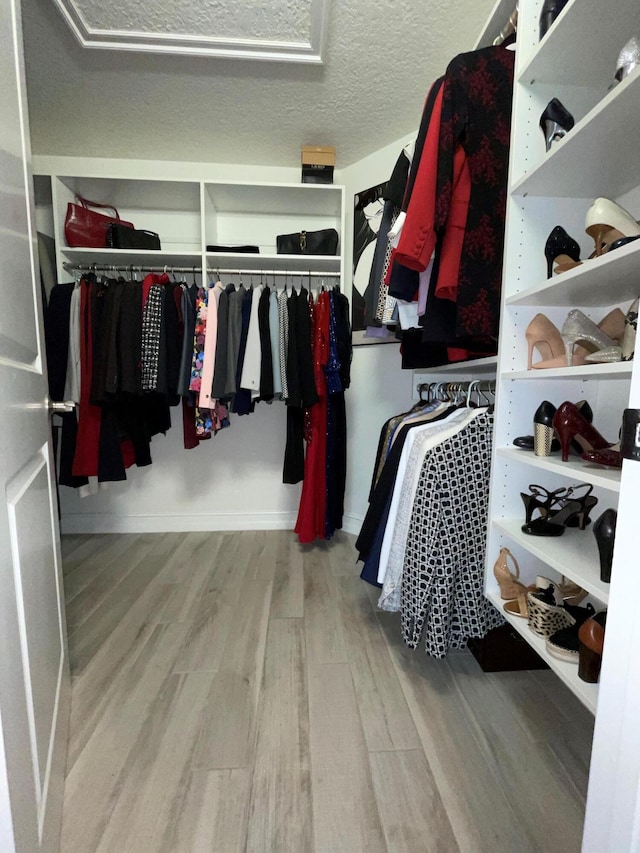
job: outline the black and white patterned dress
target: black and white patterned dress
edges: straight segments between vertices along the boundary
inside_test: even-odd
[[[479,416],[455,435],[428,451],[423,462],[414,501],[403,570],[401,615],[404,642],[411,648],[416,648],[423,634],[426,652],[433,657],[442,658],[452,649],[464,648],[469,637],[483,637],[490,629],[503,623],[502,617],[483,595],[493,415],[487,413]]]

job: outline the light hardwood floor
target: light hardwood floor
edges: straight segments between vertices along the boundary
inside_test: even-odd
[[[377,612],[375,591],[359,580],[352,537],[339,533],[332,542],[299,547],[292,532],[259,532],[70,536],[62,538],[73,687],[62,853],[407,853],[571,853],[579,851],[593,722],[592,717],[550,672],[484,674],[469,653],[458,652],[439,662],[403,646],[397,615]]]

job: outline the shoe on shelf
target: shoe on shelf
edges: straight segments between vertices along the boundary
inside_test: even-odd
[[[560,332],[557,328],[544,314],[537,313],[528,325],[525,334],[528,346],[528,369],[538,368],[541,363],[553,362],[560,358],[565,359],[565,349]],[[533,352],[536,348],[543,361],[532,365]]]
[[[564,534],[565,528],[569,526],[578,526],[580,530],[584,530],[589,521],[589,514],[598,502],[597,498],[588,494],[583,497],[569,497],[562,499],[562,505],[560,509],[545,516],[541,516],[525,524],[521,528],[525,534],[543,537],[558,537]]]
[[[598,683],[601,666],[604,643],[606,620],[606,610],[601,612],[588,619],[580,626],[578,634],[580,646],[579,651],[579,668],[578,675],[585,682]]]
[[[578,635],[580,626],[588,619],[595,615],[595,608],[589,603],[584,607],[572,606],[565,603],[565,608],[574,619],[574,624],[559,630],[545,639],[545,647],[549,654],[561,660],[577,664],[579,663],[579,650],[580,644]]]
[[[589,348],[594,351],[616,346],[615,341],[579,309],[573,309],[567,316],[563,324],[561,335],[566,351],[567,366],[572,366],[574,362],[574,351],[576,344],[580,344],[585,348]]]
[[[571,237],[562,227],[558,225],[552,230],[547,239],[544,251],[547,264],[547,277],[549,280],[552,276],[553,263],[561,258],[563,263],[567,261],[572,262],[576,265],[580,262],[580,248],[576,240]]]
[[[600,578],[603,583],[610,583],[611,577],[613,554],[617,516],[617,510],[610,508],[604,511],[595,522],[592,529],[598,546],[600,566]]]
[[[632,361],[634,357],[639,305],[639,300],[635,299],[626,314],[624,326],[621,337],[619,339],[619,344],[599,350],[586,356],[586,362],[593,363],[611,363],[623,361]]]
[[[553,420],[556,411],[556,407],[551,402],[544,400],[535,412],[533,421],[534,427],[534,452],[537,457],[546,457],[550,456],[552,443],[554,437]]]
[[[546,107],[541,116],[539,123],[545,138],[545,144],[547,153],[551,148],[552,143],[562,138],[573,128],[575,123],[572,115],[557,98],[553,98]]]
[[[640,65],[640,40],[634,36],[628,41],[622,49],[618,57],[616,65],[615,79],[620,83],[633,70]]]
[[[510,550],[506,547],[501,547],[498,557],[494,564],[493,571],[495,577],[499,585],[502,600],[513,600],[526,593],[529,589],[519,580],[520,572],[518,562]],[[511,572],[508,565],[508,559],[512,562],[515,572]]]
[[[531,435],[529,436],[522,436],[516,437],[513,441],[513,445],[522,449],[529,450],[535,450],[535,437]],[[593,419],[593,412],[587,400],[578,400],[575,404],[583,416],[591,423]],[[551,442],[550,453],[556,452],[560,450],[560,442],[554,437]],[[572,445],[575,451],[581,456],[582,450],[578,444]],[[534,424],[535,424],[538,411],[534,417]],[[555,407],[553,407],[554,411],[555,414]],[[543,406],[544,402],[539,409]]]
[[[583,453],[588,451],[608,448],[612,445],[594,428],[571,402],[565,401],[557,410],[554,416],[553,425],[560,441],[562,453],[562,461],[567,462],[572,439],[575,439],[582,448]]]
[[[575,623],[575,619],[561,601],[557,599],[553,586],[546,590],[527,593],[528,626],[535,633],[544,638],[551,636],[561,629],[571,626]]]
[[[606,449],[586,451],[582,453],[582,459],[592,464],[595,464],[610,468],[622,468],[622,456],[620,452],[620,442],[619,442]]]
[[[563,486],[551,492],[538,484],[529,484],[530,493],[520,492],[525,508],[525,523],[530,524],[534,513],[537,509],[542,517],[546,517],[558,511],[561,507],[561,501],[565,498],[568,493],[568,489]]]
[[[510,615],[525,619],[529,616],[527,601],[527,594],[520,594],[515,600],[506,601],[503,605],[503,610]]]
[[[599,197],[593,203],[589,209],[586,216],[585,231],[594,239],[596,256],[600,256],[603,252],[604,247],[614,241],[623,237],[640,236],[640,227],[631,214],[613,201],[603,197]],[[612,240],[612,230],[619,232]]]
[[[541,41],[547,32],[564,8],[568,0],[544,0],[539,21],[539,37]]]
[[[627,245],[628,244],[640,239],[640,235],[634,235],[636,236],[624,237],[615,240],[609,244],[607,251],[612,252]]]

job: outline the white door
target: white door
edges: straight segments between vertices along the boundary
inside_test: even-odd
[[[69,683],[59,539],[46,394],[46,378],[30,170],[30,149],[25,90],[19,0],[0,0],[0,259],[0,484],[6,499],[0,503],[0,852],[34,853],[58,850],[68,723]]]

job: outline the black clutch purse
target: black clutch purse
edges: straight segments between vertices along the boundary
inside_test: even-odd
[[[108,227],[106,243],[108,248],[119,249],[150,250],[157,251],[161,250],[161,246],[159,235],[154,232],[128,227],[115,223]]]
[[[277,254],[306,255],[337,255],[338,245],[338,232],[334,229],[325,229],[311,232],[305,231],[276,237]]]

